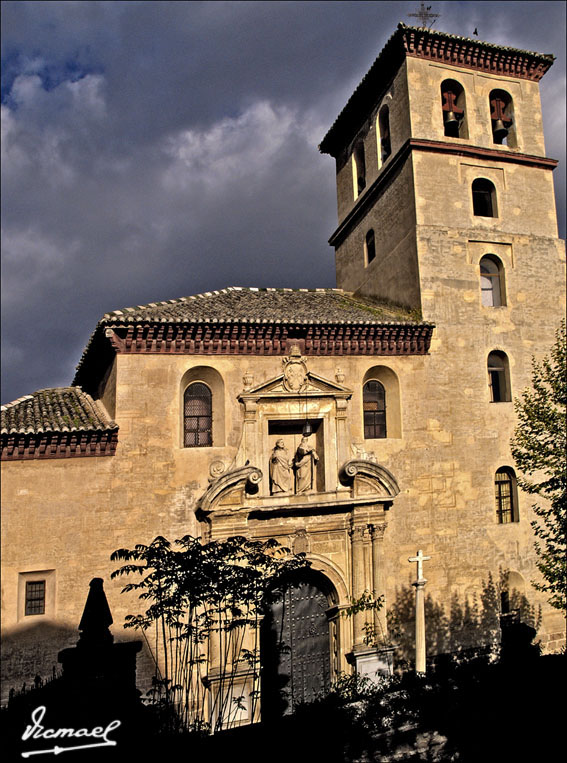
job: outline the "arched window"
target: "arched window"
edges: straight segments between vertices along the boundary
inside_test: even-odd
[[[364,435],[365,439],[385,438],[387,436],[386,431],[386,399],[384,386],[379,382],[375,380],[371,380],[366,383],[363,388]]]
[[[184,447],[204,447],[212,445],[212,394],[208,386],[200,382],[196,382],[187,387],[184,394]]]
[[[376,255],[375,242],[375,237],[374,232],[371,228],[367,233],[365,239],[364,252],[365,266],[367,266],[374,260]]]
[[[489,307],[497,307],[505,305],[504,276],[503,268],[499,259],[492,255],[485,255],[480,261],[480,272],[481,294],[482,305]]]
[[[519,521],[518,513],[517,492],[516,479],[514,470],[508,467],[502,467],[497,470],[495,477],[495,500],[496,514],[498,523],[504,524]]]
[[[363,191],[366,186],[366,172],[365,159],[364,144],[362,140],[358,140],[355,145],[353,153],[353,174],[355,186],[355,199]]]
[[[517,143],[513,115],[513,101],[511,95],[503,90],[492,90],[489,96],[491,125],[494,144],[507,145],[511,147],[515,147]]]
[[[389,109],[387,105],[384,105],[379,112],[378,124],[379,130],[379,143],[378,147],[379,161],[379,166],[381,166],[391,154],[391,142],[389,116]]]
[[[444,133],[446,137],[468,138],[468,133],[466,121],[466,110],[465,93],[463,88],[456,80],[445,80],[441,85],[442,112],[444,129]]]
[[[508,359],[505,353],[498,351],[494,351],[489,354],[487,366],[491,402],[509,402],[511,397],[509,374],[509,366]]]
[[[478,178],[473,181],[472,186],[473,210],[475,216],[492,217],[497,217],[496,191],[493,183],[485,178]]]

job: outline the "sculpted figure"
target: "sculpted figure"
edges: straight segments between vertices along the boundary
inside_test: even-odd
[[[297,494],[306,492],[315,488],[316,481],[316,469],[319,458],[313,446],[309,444],[307,437],[302,437],[294,458],[295,479],[296,491]]]
[[[270,458],[269,470],[270,480],[270,493],[273,495],[277,493],[286,493],[290,492],[291,473],[288,452],[282,439],[278,439],[272,452]]]

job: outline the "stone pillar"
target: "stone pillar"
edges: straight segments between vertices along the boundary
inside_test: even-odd
[[[266,465],[263,464],[260,459],[260,448],[257,439],[258,435],[257,428],[257,413],[258,407],[256,399],[244,398],[244,411],[243,434],[241,446],[237,455],[237,466],[241,466],[248,462],[255,464],[262,464],[260,468],[267,471]]]
[[[382,606],[380,610],[374,612],[374,625],[378,641],[385,642],[387,638],[387,628],[386,607],[383,552],[383,540],[386,527],[386,522],[378,524],[369,525],[372,547],[372,561],[373,591],[375,597],[383,596],[384,597]]]
[[[416,609],[415,616],[416,641],[415,652],[415,672],[424,674],[426,671],[426,650],[425,627],[424,590],[427,580],[422,578],[412,583],[416,590],[416,598],[415,605]]]
[[[352,525],[350,533],[351,541],[352,577],[352,596],[355,600],[361,597],[365,589],[364,558],[364,527]],[[353,617],[353,649],[364,646],[364,633],[363,628],[365,621],[365,612],[356,612]]]
[[[347,411],[348,400],[339,398],[336,401],[336,427],[337,449],[337,473],[349,459],[348,440]],[[336,487],[339,489],[343,489],[339,482]]]

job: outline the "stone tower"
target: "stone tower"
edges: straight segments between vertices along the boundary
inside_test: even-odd
[[[519,496],[509,442],[516,423],[512,400],[531,384],[531,359],[548,352],[565,310],[565,243],[558,238],[553,182],[556,161],[546,157],[538,83],[552,64],[554,57],[400,24],[322,141],[320,150],[336,158],[338,226],[329,241],[336,251],[337,286],[366,299],[404,306],[435,326],[428,363],[427,383],[409,411],[405,405],[404,417],[415,417],[418,410],[426,422],[421,451],[414,441],[411,459],[413,474],[435,475],[420,482],[417,503],[431,512],[413,515],[414,527],[431,521],[443,523],[453,517],[460,524],[459,535],[482,532],[486,542],[476,561],[463,559],[462,580],[478,565],[507,570],[530,593],[534,556],[527,497]],[[436,475],[444,473],[455,491],[451,497],[433,489]],[[434,453],[426,443],[430,436],[447,443],[447,454]],[[560,619],[549,613],[543,616],[549,633],[562,627]],[[443,551],[446,564],[457,550],[453,543]],[[485,477],[494,474],[492,486]]]
[[[552,174],[557,161],[546,158],[538,83],[553,62],[553,56],[537,54],[400,24],[323,140],[320,149],[336,158],[339,226],[329,239],[336,251],[337,286],[364,296],[388,301],[421,311],[424,319],[449,324],[505,331],[526,321],[555,326],[558,310],[549,310],[552,293],[557,307],[562,281],[561,244],[558,240]],[[509,308],[505,310],[482,310],[483,306]],[[482,261],[482,267],[484,287],[478,289]]]

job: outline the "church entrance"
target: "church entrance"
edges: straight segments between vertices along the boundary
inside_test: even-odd
[[[261,642],[261,658],[262,670],[261,693],[262,720],[276,718],[290,713],[302,702],[308,702],[329,689],[331,680],[330,625],[327,613],[329,606],[329,598],[318,576],[311,577],[305,579],[290,581],[290,585],[276,592],[276,599],[272,602],[262,623]]]

